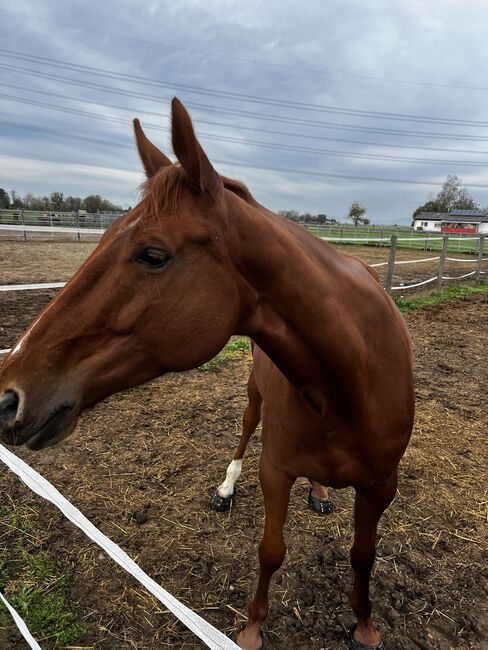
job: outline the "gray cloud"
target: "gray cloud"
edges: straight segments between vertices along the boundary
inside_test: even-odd
[[[131,119],[138,114],[154,141],[171,154],[167,129],[169,100],[175,93],[188,104],[208,156],[220,162],[217,169],[246,181],[261,201],[273,209],[296,209],[344,217],[352,200],[361,200],[376,223],[409,223],[412,210],[438,188],[448,173],[460,175],[466,185],[480,185],[469,190],[481,205],[488,205],[487,174],[484,166],[466,166],[461,162],[487,161],[488,129],[483,125],[391,119],[399,114],[485,123],[488,46],[484,31],[488,10],[485,1],[390,2],[349,0],[304,3],[221,0],[137,3],[132,0],[91,4],[53,0],[41,4],[25,0],[15,4],[15,13],[0,9],[0,47],[36,58],[22,61],[1,52],[0,125],[0,186],[23,192],[48,193],[57,189],[69,194],[99,193],[122,205],[134,204],[137,186],[143,176],[132,144]],[[381,112],[380,116],[324,112],[299,104]],[[108,78],[72,68],[74,64],[125,75],[123,79]],[[340,176],[419,181],[430,185],[357,180]],[[334,178],[287,173],[279,168],[338,175]],[[198,89],[243,95],[239,98],[203,95]],[[357,131],[352,128],[400,130],[404,135]],[[41,56],[70,64],[66,69],[41,60]],[[306,124],[304,120],[341,125],[343,129]],[[258,103],[257,98],[272,98],[277,104]],[[163,88],[142,79],[168,82]],[[56,80],[52,76],[68,78],[80,85]],[[245,142],[230,142],[211,138],[234,138]],[[268,167],[270,171],[252,169],[244,165]],[[418,134],[444,133],[443,138]],[[22,67],[39,77],[13,69]],[[111,88],[134,96],[107,92]],[[310,148],[330,151],[321,155]]]

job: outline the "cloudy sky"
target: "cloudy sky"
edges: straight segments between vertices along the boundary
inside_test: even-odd
[[[126,207],[137,202],[137,188],[143,178],[133,143],[131,119],[138,115],[150,138],[171,156],[168,132],[170,98],[175,94],[188,106],[204,148],[220,172],[244,180],[259,200],[273,210],[294,209],[344,218],[353,199],[365,204],[374,223],[409,223],[413,210],[439,189],[448,174],[457,174],[477,202],[488,207],[488,37],[488,3],[484,0],[368,0],[310,0],[306,4],[283,0],[181,0],[177,2],[121,0],[104,2],[0,0],[0,186],[21,193],[48,194],[55,190],[78,196],[97,193]]]

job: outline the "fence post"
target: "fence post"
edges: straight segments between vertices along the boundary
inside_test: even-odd
[[[79,242],[80,240],[80,229],[79,216],[79,212],[77,211],[75,211],[75,223],[77,230],[77,236]]]
[[[25,222],[24,215],[24,211],[21,207],[20,211],[20,215],[21,223],[24,228],[23,233],[23,237],[24,241],[26,241],[26,237]]]
[[[344,233],[344,225],[341,226],[340,234],[341,244],[343,239]]]
[[[449,235],[443,235],[442,246],[442,250],[441,248],[439,263],[437,281],[437,285],[438,291],[441,291],[442,285],[442,278],[444,271],[446,254],[447,254]]]
[[[476,270],[475,279],[478,283],[481,279],[481,272],[483,255],[484,251],[484,247],[485,235],[480,235],[478,242],[478,253]]]
[[[390,252],[388,264],[386,284],[386,290],[388,294],[391,294],[391,287],[392,289],[394,270],[397,245],[397,235],[392,235],[391,239],[390,248]]]

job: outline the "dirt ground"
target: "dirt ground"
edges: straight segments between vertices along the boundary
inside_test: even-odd
[[[227,514],[217,514],[208,508],[209,494],[222,479],[239,435],[250,359],[247,355],[205,371],[197,370],[164,378],[110,398],[83,416],[75,433],[60,446],[37,453],[19,449],[16,453],[48,478],[77,507],[136,560],[161,585],[230,636],[245,618],[246,605],[255,585],[263,512],[256,468],[260,449],[259,433],[250,442],[234,510]],[[488,412],[486,347],[487,293],[407,314],[416,360],[417,415],[413,438],[401,466],[398,496],[382,520],[372,590],[375,616],[389,650],[480,650],[488,647],[487,588],[487,454]],[[276,649],[333,650],[344,648],[344,631],[354,620],[347,602],[352,578],[348,555],[351,538],[352,490],[333,491],[334,514],[321,519],[306,509],[306,481],[298,481],[293,491],[286,531],[288,555],[272,586],[267,634]],[[131,578],[106,557],[52,507],[33,495],[13,475],[6,474],[7,497],[30,506],[43,535],[36,544],[57,556],[70,573],[70,599],[87,631],[79,645],[105,650],[171,648],[181,650],[203,646]],[[10,258],[0,250],[1,268],[0,283],[63,279],[80,263],[74,253],[87,245],[71,244],[73,251],[52,249],[48,266],[39,244],[9,244]],[[0,293],[0,349],[10,345],[54,292]],[[9,640],[12,650],[26,647],[23,641]],[[387,255],[385,250],[363,249],[368,254]]]

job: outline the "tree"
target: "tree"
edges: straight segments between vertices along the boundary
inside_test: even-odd
[[[454,209],[465,209],[472,210],[479,209],[479,206],[469,194],[466,189],[462,187],[462,181],[457,175],[448,175],[441,189],[436,196],[430,195],[428,200],[425,204],[418,207],[413,214],[414,219],[420,212],[443,212],[447,213]]]
[[[442,210],[447,212],[453,209],[477,209],[478,205],[469,194],[466,189],[461,187],[462,183],[461,179],[455,175],[448,175],[448,176],[436,198],[442,209]]]
[[[361,205],[358,201],[354,201],[351,205],[348,216],[347,218],[352,220],[356,228],[360,224],[367,225],[371,221],[364,216],[367,210],[364,206]]]
[[[8,209],[10,206],[10,198],[8,193],[5,189],[1,188],[0,189],[0,209]]]
[[[11,203],[11,208],[15,209],[20,208],[24,207],[23,206],[22,200],[20,198],[17,194],[15,190],[12,190],[11,193],[12,200]]]
[[[23,200],[23,207],[27,209],[33,209],[33,203],[35,198],[33,194],[29,192],[28,192],[24,195]]]
[[[102,199],[101,206],[101,210],[107,212],[115,212],[121,210],[121,207],[114,204],[108,200],[106,199]]]
[[[431,195],[430,199],[424,204],[416,208],[413,214],[413,219],[422,212],[441,212],[440,203]]]
[[[89,213],[95,213],[101,209],[102,203],[102,197],[99,195],[89,195],[83,199],[81,207]]]
[[[71,212],[79,210],[81,206],[81,199],[82,198],[69,196],[65,198],[64,203],[64,209],[67,211],[71,211]]]
[[[91,195],[83,199],[79,197],[68,196],[65,198],[62,192],[56,191],[51,193],[50,197],[46,196],[36,196],[28,191],[22,199],[15,190],[10,191],[0,188],[0,209],[12,209],[24,208],[37,211],[49,211],[53,210],[74,212],[83,208],[92,213],[99,211],[118,212],[123,211],[121,207],[114,204],[110,201],[98,195]]]
[[[45,202],[43,198],[44,197],[35,196],[31,199],[30,204],[30,209],[33,210],[38,211],[42,211],[47,209],[48,202],[47,200],[47,205]]]
[[[64,200],[64,196],[62,192],[53,192],[50,196],[50,201],[52,208],[60,212],[63,208]]]
[[[297,222],[299,221],[299,214],[297,211],[293,210],[282,210],[277,213],[284,217],[292,221]]]

